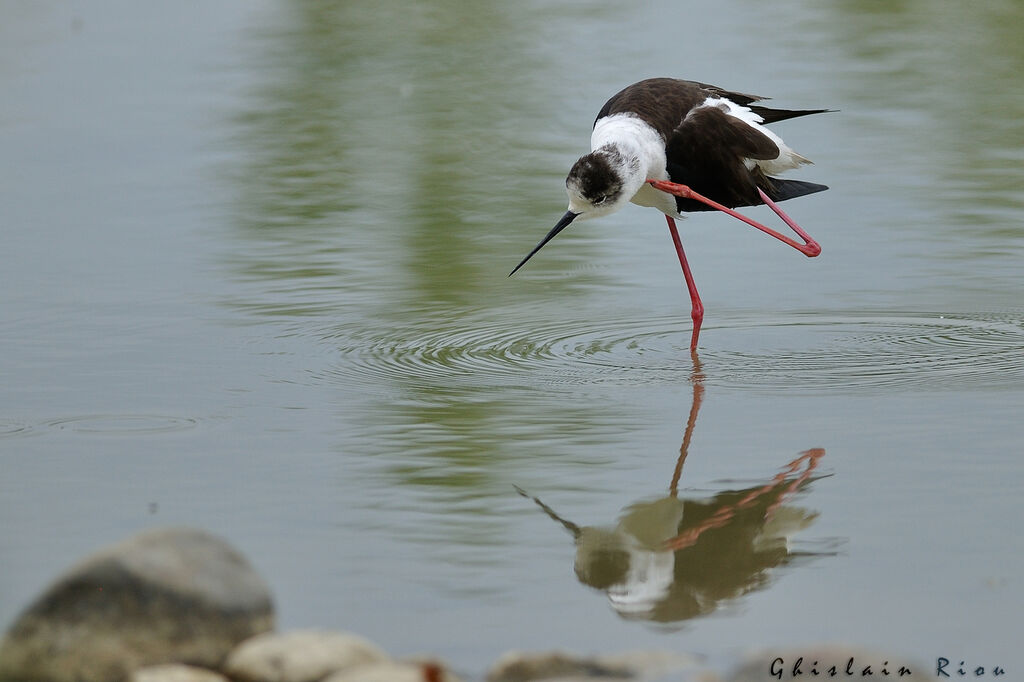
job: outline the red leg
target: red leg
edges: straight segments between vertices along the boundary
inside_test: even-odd
[[[677,229],[674,219],[666,214],[666,218],[687,285],[692,305],[691,314],[693,326],[690,349],[696,350],[699,333],[703,318],[704,309],[697,290],[694,279],[690,270]]]
[[[811,474],[817,466],[819,460],[825,453],[825,449],[817,448],[803,452],[800,457],[789,464],[786,470],[774,477],[770,482],[759,488],[750,491],[740,500],[721,507],[715,513],[691,527],[684,532],[664,542],[663,549],[674,551],[693,546],[704,532],[727,525],[733,521],[738,512],[756,505],[761,499],[778,491],[778,499],[766,508],[764,517],[765,521],[770,520],[779,506],[805,482],[810,479]],[[807,463],[805,471],[786,485],[787,477],[795,472],[805,459]]]
[[[670,485],[670,495],[676,498],[678,494],[678,485],[691,441],[704,393],[702,378],[693,379],[693,394],[691,408],[685,429],[679,455]],[[693,357],[695,364],[699,366],[695,351]]]
[[[791,228],[804,240],[802,244],[737,212],[694,191],[687,186],[666,181],[647,180],[654,188],[679,197],[696,200],[736,218],[777,239],[791,246],[809,257],[818,256],[821,252],[821,246],[801,228],[772,200],[758,187],[758,191],[763,201]]]

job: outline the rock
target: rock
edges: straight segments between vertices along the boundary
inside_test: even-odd
[[[564,653],[554,652],[540,654],[512,652],[503,655],[488,674],[486,682],[531,682],[543,680],[550,682],[574,682],[588,680],[635,680],[658,679],[669,674],[674,674],[673,679],[704,679],[704,671],[697,669],[698,661],[693,656],[657,651],[637,651],[612,655],[589,657],[575,657]],[[688,672],[684,677],[679,677],[682,671]]]
[[[459,682],[457,678],[446,671],[443,667],[436,663],[388,662],[380,662],[360,665],[337,672],[324,679],[323,682]]]
[[[227,678],[216,672],[207,669],[181,664],[164,664],[140,668],[132,672],[128,682],[229,682]]]
[[[690,673],[686,677],[702,678],[706,672],[700,669],[700,660],[694,656],[664,651],[632,651],[618,654],[599,656],[595,660],[614,668],[628,668],[635,677],[642,679],[658,679],[673,674],[672,680],[679,680],[683,679],[680,673],[684,671]]]
[[[904,679],[918,679],[929,678],[934,670],[919,663],[889,653],[838,645],[815,645],[798,649],[772,650],[756,653],[746,657],[744,662],[727,678],[732,682],[775,682],[779,680],[849,678],[870,679],[864,668],[871,666],[870,678],[900,679],[900,666],[912,672]],[[836,667],[833,674],[829,670],[832,666]]]
[[[332,673],[363,664],[389,661],[387,654],[365,639],[348,633],[303,630],[280,634],[262,634],[242,643],[230,654],[223,668],[224,672],[234,679],[246,682],[316,682]]]
[[[181,661],[216,668],[238,642],[273,627],[273,609],[268,589],[243,556],[224,541],[200,530],[170,528],[148,531],[101,550],[76,565],[33,602],[15,621],[0,644],[0,681],[37,682],[114,682],[126,679],[132,670],[148,665]]]
[[[560,652],[534,653],[510,652],[500,657],[486,677],[487,682],[530,682],[538,680],[586,680],[590,679],[619,680],[635,679],[633,671],[626,665],[608,665],[601,663],[595,659],[576,657]]]
[[[405,657],[399,661],[403,663],[415,666],[421,670],[423,682],[461,682],[460,678],[450,671],[447,665],[435,657],[418,655]]]

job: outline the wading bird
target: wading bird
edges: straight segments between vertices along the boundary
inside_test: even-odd
[[[828,189],[825,185],[773,176],[811,162],[788,147],[766,124],[829,110],[783,110],[752,104],[765,98],[728,91],[703,83],[667,78],[653,78],[630,85],[609,99],[596,117],[591,140],[591,152],[578,159],[567,176],[568,210],[544,238],[509,274],[515,274],[532,256],[572,222],[611,214],[630,202],[660,210],[665,215],[689,291],[693,324],[690,348],[695,350],[703,317],[703,307],[674,220],[691,211],[721,210],[813,257],[821,253],[820,245],[777,206],[778,202]],[[767,204],[804,242],[798,242],[732,210],[737,207]]]

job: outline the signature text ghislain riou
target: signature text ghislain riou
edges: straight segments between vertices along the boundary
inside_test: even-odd
[[[885,661],[877,668],[870,664],[864,665],[858,664],[853,656],[848,658],[844,665],[833,664],[822,665],[816,660],[808,664],[803,657],[798,657],[790,667],[782,657],[777,657],[771,661],[769,671],[771,676],[780,680],[785,677],[796,678],[805,675],[812,677],[820,676],[829,677],[872,677],[876,675],[884,676],[907,677],[912,675],[912,670],[904,665],[895,666],[890,670],[889,662]],[[982,677],[986,676],[999,677],[1006,674],[1004,668],[998,665],[989,667],[983,666],[968,666],[965,661],[960,661],[958,667],[947,658],[939,656],[936,660],[935,676],[939,678],[964,677]]]

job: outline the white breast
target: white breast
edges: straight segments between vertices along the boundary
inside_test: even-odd
[[[591,139],[591,147],[592,151],[609,146],[615,147],[640,160],[643,179],[669,180],[666,165],[665,142],[654,128],[633,113],[618,113],[600,119],[596,122]],[[669,215],[678,216],[674,197],[643,184],[631,199],[632,203],[642,206],[655,208]]]
[[[591,140],[592,151],[608,146],[613,146],[639,159],[648,179],[667,179],[666,164],[665,143],[654,128],[634,114],[620,113],[600,119],[595,125]]]

